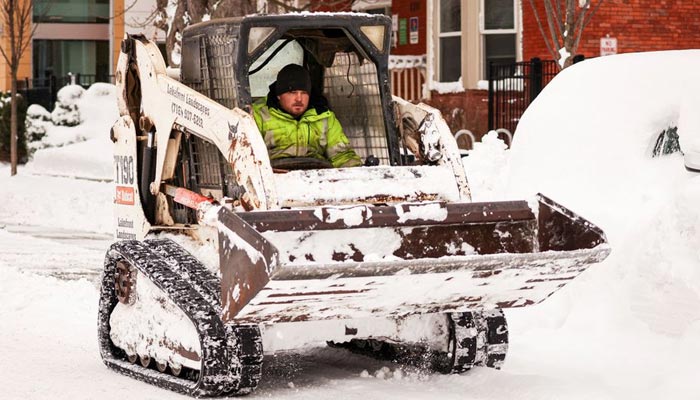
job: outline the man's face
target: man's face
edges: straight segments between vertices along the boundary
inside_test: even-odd
[[[279,101],[282,109],[294,117],[298,117],[302,115],[306,110],[308,106],[309,102],[309,94],[305,91],[301,90],[297,90],[284,93],[278,96]]]

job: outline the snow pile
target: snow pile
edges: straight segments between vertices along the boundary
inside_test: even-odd
[[[471,191],[473,201],[496,201],[500,199],[500,192],[502,183],[505,179],[507,170],[504,166],[507,166],[509,161],[509,154],[507,145],[500,139],[496,131],[491,131],[482,138],[481,142],[475,142],[473,149],[468,151],[468,156],[462,158],[462,160]]]
[[[517,198],[537,191],[545,193],[599,223],[616,228],[637,217],[642,205],[653,206],[664,199],[670,189],[678,186],[687,176],[683,170],[680,154],[651,159],[651,150],[661,132],[678,124],[683,93],[696,79],[693,68],[700,59],[700,51],[677,51],[671,52],[628,54],[589,60],[566,69],[544,89],[521,119],[513,142],[509,193]],[[667,74],[669,64],[674,66],[674,74]],[[684,132],[680,129],[678,133],[683,141]]]
[[[464,161],[475,200],[529,197],[540,191],[604,228],[614,250],[607,260],[591,268],[540,305],[507,310],[511,347],[502,371],[477,368],[461,376],[429,374],[417,379],[402,369],[331,348],[266,357],[264,376],[256,396],[276,398],[420,399],[424,398],[457,399],[697,399],[697,361],[700,355],[700,176],[685,171],[680,153],[651,158],[651,152],[661,132],[677,126],[682,147],[698,137],[697,111],[700,105],[688,92],[699,93],[696,82],[700,51],[618,55],[581,62],[561,73],[539,96],[521,119],[511,151],[490,134]],[[114,374],[101,364],[95,338],[98,291],[91,282],[59,280],[17,272],[35,260],[58,263],[70,257],[41,241],[0,230],[0,321],[10,329],[0,330],[0,347],[6,351],[0,365],[5,381],[3,398],[54,399],[90,398],[121,399],[125,397],[174,399],[182,396]],[[58,149],[38,150],[36,160],[11,179],[8,166],[0,166],[0,225],[10,223],[109,231],[111,212],[111,184],[25,174],[27,169],[56,166],[83,175],[96,148],[68,145]],[[49,138],[61,131],[92,140],[107,140],[109,128],[116,117],[94,103],[94,111],[81,113],[86,120],[75,128],[55,127],[47,131]],[[10,247],[22,247],[23,256],[8,255]],[[100,155],[109,166],[111,150]],[[109,96],[95,96],[93,102],[104,100]],[[88,90],[78,104],[91,97]]]
[[[54,125],[38,121],[39,117],[33,117],[31,126],[40,126],[46,131],[40,142],[31,144],[31,146],[38,149],[34,155],[33,159],[27,166],[27,170],[33,173],[103,180],[111,179],[113,175],[112,164],[113,145],[109,138],[110,128],[118,117],[116,101],[116,90],[113,84],[95,83],[87,91],[76,85],[66,86],[58,92],[59,100],[52,116]],[[57,121],[69,124],[68,126],[56,125]],[[35,108],[37,115],[43,115],[42,111]],[[81,121],[78,125],[71,126],[77,119]]]
[[[447,82],[429,81],[429,90],[433,90],[441,94],[452,93],[462,93],[465,91],[461,75],[458,80],[454,82]]]
[[[92,232],[112,233],[112,206],[114,191],[112,183],[97,182],[64,178],[50,178],[39,176],[33,176],[27,173],[27,168],[20,168],[16,178],[9,179],[9,166],[0,166],[0,187],[0,199],[2,203],[0,210],[0,227],[5,224],[20,225],[37,225],[50,228],[77,229]],[[80,153],[73,156],[78,159]]]
[[[548,85],[522,117],[516,133],[511,153],[509,180],[506,190],[510,198],[519,198],[541,191],[600,226],[609,238],[613,251],[608,260],[594,267],[540,306],[511,313],[512,331],[523,331],[514,339],[535,354],[545,352],[567,367],[563,373],[571,373],[574,369],[587,370],[586,364],[606,365],[603,384],[622,387],[641,381],[639,396],[646,398],[690,398],[693,365],[700,356],[700,311],[697,306],[700,302],[700,208],[700,176],[686,172],[681,153],[652,157],[652,151],[662,131],[677,127],[681,142],[699,134],[687,121],[696,118],[686,113],[697,113],[697,107],[687,107],[685,91],[696,87],[700,50],[639,54],[627,54],[590,60],[566,69]],[[585,356],[570,348],[572,342],[587,348]],[[669,65],[673,66],[673,74],[667,74]],[[539,373],[529,365],[528,372]]]

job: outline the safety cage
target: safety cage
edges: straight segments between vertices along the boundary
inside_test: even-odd
[[[187,28],[183,35],[183,61],[181,67],[182,82],[225,106],[248,109],[253,102],[266,95],[269,84],[275,81],[277,72],[286,64],[292,62],[302,65],[309,70],[314,89],[325,97],[341,123],[351,145],[364,161],[373,155],[381,165],[402,165],[410,163],[400,154],[408,154],[399,136],[394,117],[388,70],[388,54],[390,43],[390,19],[384,16],[367,15],[358,25],[356,14],[351,18],[342,14],[320,14],[301,19],[297,15],[281,16],[257,16],[214,20]]]

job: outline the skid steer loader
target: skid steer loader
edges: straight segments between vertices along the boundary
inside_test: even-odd
[[[120,117],[112,129],[115,175],[115,242],[106,254],[99,311],[99,338],[101,355],[108,368],[159,386],[198,397],[249,393],[260,381],[263,355],[326,343],[375,356],[410,361],[420,353],[421,366],[444,372],[461,372],[477,366],[501,367],[508,347],[508,329],[502,309],[537,304],[610,252],[602,230],[541,194],[531,201],[473,203],[455,139],[438,111],[423,104],[413,104],[391,95],[388,67],[391,21],[382,15],[322,13],[263,16],[215,20],[188,27],[182,36],[182,62],[179,74],[167,69],[156,45],[140,36],[129,35],[122,43],[116,76]],[[270,162],[265,143],[249,111],[252,103],[265,95],[280,68],[292,62],[309,69],[314,87],[326,97],[365,166],[333,169],[308,158]]]

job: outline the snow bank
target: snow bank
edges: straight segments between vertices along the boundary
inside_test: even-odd
[[[586,214],[588,218],[607,226],[615,240],[618,228],[622,228],[646,207],[652,207],[687,176],[683,170],[680,154],[651,159],[651,149],[659,134],[669,127],[678,126],[683,93],[695,80],[700,50],[627,54],[589,60],[566,69],[549,84],[522,116],[514,138],[508,194],[516,198],[538,190]],[[668,74],[669,66],[673,66],[673,74]]]
[[[105,180],[112,179],[113,174],[112,165],[112,144],[109,138],[110,128],[118,117],[118,111],[116,103],[116,90],[114,85],[103,83],[96,83],[87,90],[82,89],[78,90],[75,86],[68,86],[61,90],[59,94],[65,90],[63,97],[67,104],[74,104],[81,115],[82,121],[79,125],[70,127],[52,125],[46,126],[46,134],[40,143],[35,147],[44,147],[35,153],[32,161],[28,163],[26,169],[31,173]]]
[[[682,147],[694,129],[697,109],[687,93],[695,90],[700,51],[674,52],[620,55],[585,61],[562,72],[540,95],[522,118],[511,151],[489,134],[464,161],[476,200],[528,197],[539,190],[601,226],[609,236],[614,251],[604,263],[597,264],[540,305],[507,311],[510,331],[510,350],[502,371],[477,368],[463,375],[418,374],[329,348],[266,358],[263,382],[254,396],[276,398],[419,399],[433,397],[443,399],[697,399],[697,361],[700,357],[700,176],[686,173],[679,153],[651,159],[650,149],[661,130],[677,125]],[[110,372],[100,361],[95,336],[98,293],[92,282],[64,281],[17,272],[15,265],[25,269],[27,262],[60,264],[73,250],[0,230],[0,321],[10,329],[0,330],[0,348],[5,349],[2,366],[3,398],[156,398],[173,399],[183,397]],[[0,222],[35,225],[110,232],[112,184],[27,174],[30,169],[51,171],[100,169],[83,166],[91,156],[110,164],[111,154],[90,146],[107,139],[109,128],[116,117],[113,98],[96,96],[93,111],[83,113],[87,121],[65,133],[93,140],[36,153],[38,158],[12,179],[7,166],[0,165]],[[14,246],[22,250],[7,255]],[[74,258],[88,259],[87,252]],[[96,104],[104,99],[104,110]],[[50,136],[60,135],[55,127]],[[93,95],[88,91],[81,102]]]
[[[520,343],[534,358],[538,352],[545,352],[562,366],[561,374],[587,373],[585,364],[617,366],[600,375],[609,376],[602,384],[620,387],[639,385],[641,398],[691,398],[689,370],[700,356],[700,310],[697,306],[700,302],[700,176],[685,171],[682,154],[678,153],[653,158],[651,151],[660,133],[670,127],[678,127],[681,139],[698,133],[681,124],[685,113],[698,111],[684,105],[687,89],[695,87],[700,50],[621,55],[589,60],[566,69],[549,84],[525,113],[518,126],[510,155],[509,180],[505,190],[510,199],[542,192],[603,227],[614,250],[606,261],[592,268],[540,306],[511,312],[511,320],[515,350]],[[623,390],[611,398],[628,397]],[[571,346],[585,347],[588,351],[580,352]],[[528,371],[538,373],[530,365]]]
[[[112,233],[112,217],[113,187],[111,183],[98,182],[65,178],[51,178],[29,175],[26,168],[20,168],[17,177],[10,178],[8,165],[2,165],[0,169],[0,198],[2,202],[0,209],[0,224],[37,225],[51,228],[72,229],[80,229],[86,231]],[[78,159],[83,152],[73,155]]]

